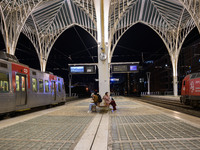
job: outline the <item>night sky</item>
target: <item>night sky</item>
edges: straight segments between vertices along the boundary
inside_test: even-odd
[[[75,26],[66,30],[57,40],[51,51],[49,56],[47,65],[46,70],[65,78],[65,82],[68,78],[68,63],[92,63],[97,62],[97,45],[94,39],[83,29],[77,26]],[[155,60],[159,58],[164,55],[168,55],[167,49],[164,44],[160,38],[152,29],[145,25],[138,23],[129,29],[122,37],[118,43],[115,50],[112,62],[129,62],[142,61],[142,52],[143,54],[143,60],[146,61],[151,60]],[[33,68],[40,70],[39,60],[35,50],[31,43],[25,35],[21,34],[18,42],[17,49],[15,54],[21,63],[23,63]],[[196,27],[189,35],[184,43],[184,47],[188,45],[194,41],[200,38]],[[97,78],[97,75],[74,75],[73,78],[74,82],[81,82],[88,81],[92,79]],[[3,40],[2,35],[0,35],[0,50],[5,51],[5,46]]]

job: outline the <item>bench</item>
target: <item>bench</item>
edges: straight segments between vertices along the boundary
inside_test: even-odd
[[[92,106],[92,111],[95,112],[96,112],[97,106],[99,108],[99,112],[108,112],[106,111],[110,110],[109,106],[107,106],[103,103],[98,104],[96,107],[96,105]]]

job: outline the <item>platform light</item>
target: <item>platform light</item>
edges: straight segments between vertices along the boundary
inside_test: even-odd
[[[119,78],[111,78],[110,80],[111,82],[115,82],[119,81]]]

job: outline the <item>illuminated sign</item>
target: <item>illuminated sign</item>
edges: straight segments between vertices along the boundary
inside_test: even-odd
[[[127,70],[127,65],[113,65],[113,71],[116,72],[126,72]]]
[[[84,71],[84,66],[71,66],[70,68],[70,72],[73,73],[83,73]]]
[[[96,74],[96,66],[94,65],[83,65],[79,66],[68,66],[71,68],[69,69],[71,74]]]
[[[137,65],[130,65],[130,71],[137,71]]]
[[[111,64],[112,72],[113,73],[137,73],[138,71],[138,64],[113,64],[112,66]]]

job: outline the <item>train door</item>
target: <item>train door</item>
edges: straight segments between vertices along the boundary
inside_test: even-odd
[[[16,105],[26,105],[27,101],[27,92],[26,79],[26,75],[16,74],[16,79],[15,77],[16,81]]]
[[[51,87],[51,92],[54,100],[56,100],[56,82],[55,81],[51,81],[52,89]]]

